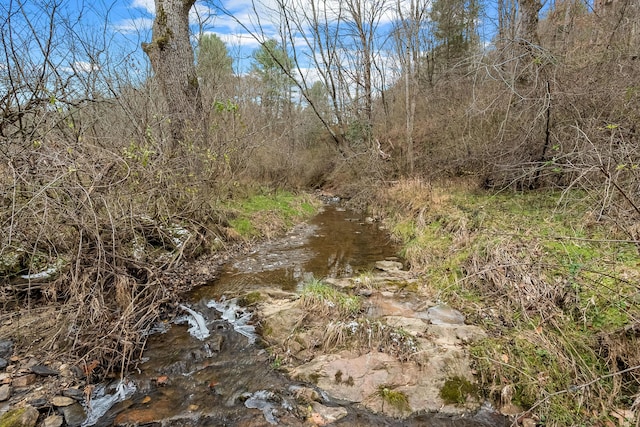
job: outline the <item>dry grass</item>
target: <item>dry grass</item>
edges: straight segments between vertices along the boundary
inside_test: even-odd
[[[363,352],[380,351],[391,355],[404,362],[411,361],[421,364],[425,362],[416,340],[409,334],[401,329],[394,328],[379,321],[374,321],[364,318],[359,318],[349,321],[330,321],[325,327],[322,339],[322,350],[329,352],[339,348],[347,348]]]
[[[449,196],[420,211],[405,204],[406,211],[391,211],[385,216],[390,228],[403,241],[413,269],[421,272],[439,298],[464,311],[469,321],[484,325],[491,337],[472,347],[484,393],[500,404],[517,404],[523,411],[530,410],[550,425],[573,425],[583,422],[615,420],[614,413],[638,410],[634,403],[639,392],[640,354],[637,347],[640,312],[637,295],[637,247],[609,223],[593,220],[594,207],[581,192],[513,192],[491,193],[459,187],[449,190]],[[443,190],[436,187],[428,190],[430,196]]]

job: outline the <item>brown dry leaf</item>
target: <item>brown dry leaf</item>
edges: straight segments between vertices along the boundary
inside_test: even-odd
[[[535,330],[536,333],[541,334],[543,329],[542,326],[543,325],[540,325],[536,327]]]
[[[87,377],[89,377],[92,373],[99,365],[99,361],[95,360],[94,360],[89,363],[90,364],[85,364],[84,367],[84,372]]]
[[[615,409],[610,412],[610,415],[618,420],[618,426],[631,427],[633,421],[635,417],[635,413],[633,411],[621,409]]]
[[[143,404],[149,403],[152,400],[150,396],[149,397],[148,395],[144,397],[142,401]]]

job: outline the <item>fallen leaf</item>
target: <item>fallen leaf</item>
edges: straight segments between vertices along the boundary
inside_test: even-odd
[[[156,381],[157,385],[162,386],[166,385],[167,384],[169,379],[168,376],[164,375],[161,376],[156,379]]]
[[[506,354],[502,354],[501,358],[504,363],[508,363],[509,361],[509,356]]]
[[[99,361],[95,360],[94,360],[89,363],[90,364],[85,364],[84,367],[84,373],[88,378],[92,373],[99,365]]]
[[[145,396],[142,401],[143,404],[149,403],[152,400],[150,396]]]

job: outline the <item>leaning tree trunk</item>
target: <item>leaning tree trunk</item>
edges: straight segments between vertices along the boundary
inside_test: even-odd
[[[202,126],[201,119],[202,105],[200,97],[192,47],[190,42],[189,23],[189,12],[196,0],[155,0],[156,14],[152,30],[152,41],[148,43],[142,43],[142,48],[149,58],[169,110],[170,116],[170,127],[173,150],[188,138],[198,139],[198,131]]]

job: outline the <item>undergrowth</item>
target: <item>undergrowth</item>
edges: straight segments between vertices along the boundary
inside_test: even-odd
[[[401,182],[382,191],[375,208],[393,234],[404,246],[403,254],[413,270],[422,273],[437,297],[464,311],[469,321],[485,326],[490,337],[472,346],[482,388],[486,396],[503,405],[514,404],[523,411],[530,410],[548,425],[577,425],[583,423],[617,421],[616,414],[622,411],[635,411],[640,390],[640,313],[638,247],[611,222],[596,219],[592,206],[581,191],[488,192],[464,185],[442,189],[413,180]]]
[[[76,170],[41,184],[18,181],[4,168],[0,168],[0,186],[11,199],[0,207],[1,232],[0,269],[0,335],[12,338],[18,348],[38,344],[37,351],[63,354],[76,364],[95,364],[94,376],[96,380],[118,370],[126,371],[128,365],[140,355],[149,329],[162,316],[171,316],[171,303],[198,277],[184,274],[187,262],[228,249],[247,238],[270,238],[315,212],[316,203],[310,196],[254,188],[237,183],[227,188],[222,184],[215,186],[203,176],[182,175],[181,171],[161,173],[126,156],[97,175],[88,155],[75,163]],[[54,307],[57,314],[45,322],[38,321],[37,315],[48,307]]]
[[[313,277],[304,284],[299,301],[300,305],[306,310],[320,315],[322,334],[320,345],[325,351],[331,351],[346,348],[358,351],[380,351],[391,355],[402,361],[412,360],[418,363],[425,362],[420,354],[418,342],[407,332],[400,328],[393,327],[381,321],[368,319],[362,312],[363,308],[362,298],[342,291]],[[301,327],[309,326],[303,322]]]

